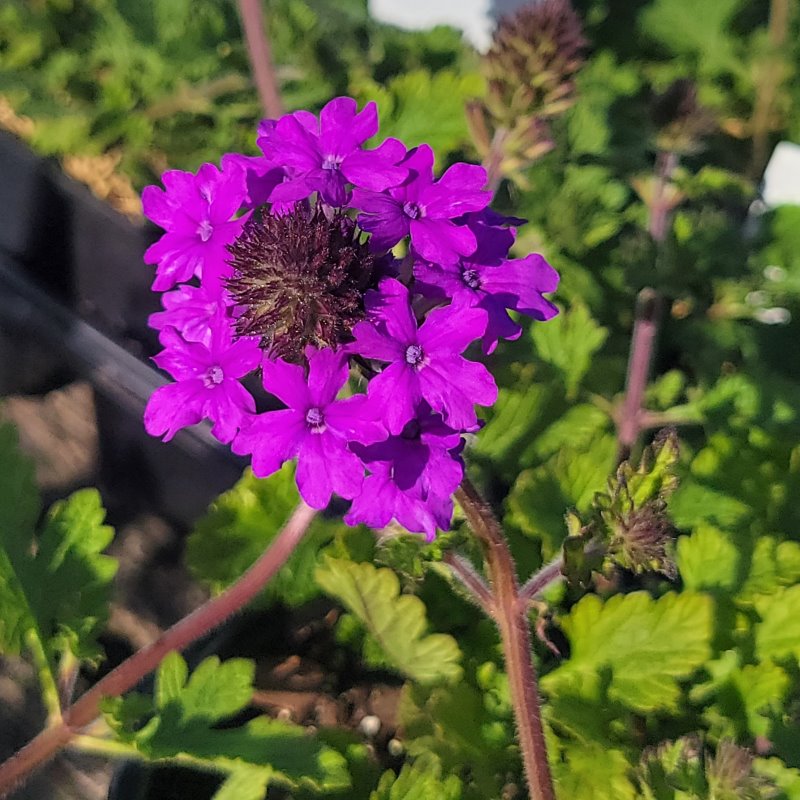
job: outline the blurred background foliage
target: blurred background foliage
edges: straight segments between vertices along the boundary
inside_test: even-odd
[[[645,396],[647,429],[676,425],[680,436],[679,486],[668,502],[676,533],[677,580],[612,568],[579,589],[551,591],[538,609],[536,652],[542,672],[552,760],[562,800],[648,798],[663,800],[779,797],[800,800],[800,347],[800,206],[766,207],[759,199],[760,180],[775,143],[800,140],[800,14],[794,0],[575,0],[582,30],[576,63],[556,68],[534,46],[522,59],[538,65],[536,89],[512,120],[528,115],[502,148],[496,208],[530,220],[519,232],[517,251],[542,251],[561,273],[561,316],[546,325],[526,324],[520,341],[504,344],[490,360],[502,392],[468,451],[473,471],[503,519],[523,576],[557,554],[567,534],[566,509],[588,516],[615,466],[619,417],[637,293],[652,286],[661,298],[661,320],[652,377]],[[234,4],[213,0],[7,0],[0,8],[0,119],[46,156],[114,156],[114,168],[138,190],[168,167],[191,169],[228,151],[254,152],[254,127],[259,116]],[[499,645],[491,624],[461,596],[452,597],[441,558],[447,548],[470,548],[461,525],[429,547],[401,535],[381,539],[322,520],[263,601],[296,606],[325,591],[348,609],[338,627],[339,646],[406,681],[399,711],[404,752],[380,780],[351,739],[338,744],[356,778],[354,788],[330,796],[376,800],[520,797],[522,781]],[[508,133],[504,92],[521,80],[501,57],[486,62],[449,27],[411,33],[374,21],[362,0],[270,0],[265,6],[282,95],[288,108],[318,108],[337,93],[380,102],[383,134],[434,145],[440,162],[485,157],[498,131]],[[262,483],[249,476],[215,505],[187,542],[190,568],[216,592],[234,580],[264,546],[291,503],[291,477],[286,471]],[[398,591],[421,598],[413,618],[444,637],[431,642],[393,627],[392,602]],[[424,671],[414,652],[430,647]]]

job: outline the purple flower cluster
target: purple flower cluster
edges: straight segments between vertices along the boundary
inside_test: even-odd
[[[205,163],[196,174],[174,170],[163,174],[164,189],[148,186],[143,193],[144,213],[166,231],[144,256],[157,269],[153,289],[162,293],[163,310],[149,319],[164,348],[154,361],[175,379],[152,394],[145,413],[147,432],[168,440],[184,427],[209,419],[213,435],[241,455],[251,455],[254,474],[264,478],[296,458],[299,494],[314,508],[325,508],[334,493],[353,502],[344,520],[382,528],[394,519],[406,529],[433,537],[437,528],[448,529],[453,511],[452,494],[463,479],[463,435],[478,430],[477,406],[492,406],[498,392],[486,366],[463,355],[476,340],[489,355],[501,339],[517,339],[522,329],[508,311],[545,321],[558,311],[542,294],[556,290],[558,274],[538,255],[509,259],[518,221],[490,211],[484,169],[457,162],[436,179],[433,152],[427,144],[409,149],[393,138],[371,149],[364,145],[378,133],[377,107],[370,102],[360,112],[351,98],[335,98],[316,116],[302,110],[260,124],[257,141],[263,156],[225,155],[220,168]],[[285,407],[257,414],[255,399],[241,380],[258,369],[264,390]]]

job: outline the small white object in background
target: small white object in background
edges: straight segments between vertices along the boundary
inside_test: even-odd
[[[463,30],[468,40],[479,50],[483,51],[488,48],[494,24],[490,16],[491,0],[369,0],[370,14],[379,21],[405,28],[418,30],[431,28],[437,25],[450,25]]]
[[[765,204],[769,207],[775,207],[781,205],[800,205],[800,145],[787,142],[780,142],[775,148],[765,171],[763,181],[762,196]]]

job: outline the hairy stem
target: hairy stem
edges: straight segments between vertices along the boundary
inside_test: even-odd
[[[618,464],[627,459],[639,436],[642,426],[642,407],[658,328],[660,299],[656,291],[646,287],[637,296],[636,313],[627,373],[625,395],[622,405],[617,414]]]
[[[507,129],[500,127],[495,132],[490,147],[490,149],[484,160],[483,165],[487,173],[487,183],[485,188],[495,194],[503,179],[503,172],[502,170],[505,151],[506,140],[508,136]]]
[[[263,107],[269,118],[279,118],[283,112],[283,106],[272,59],[271,48],[266,31],[266,24],[261,5],[261,0],[238,0],[238,5],[246,40],[252,75]]]
[[[518,730],[518,737],[531,800],[556,800],[549,768],[541,716],[537,677],[532,658],[527,603],[520,596],[515,565],[500,525],[490,508],[469,479],[465,477],[455,496],[472,530],[482,544],[492,585],[496,620],[501,636],[512,701]]]
[[[238,581],[217,597],[210,600],[170,628],[154,642],[138,651],[103,678],[63,712],[61,720],[53,724],[0,766],[0,798],[5,797],[26,779],[31,772],[45,763],[68,744],[75,735],[99,715],[101,702],[104,698],[119,696],[136,686],[143,677],[155,670],[168,653],[181,650],[210,632],[251,601],[286,562],[308,529],[317,511],[301,502],[276,538],[264,553]]]
[[[42,698],[48,717],[48,725],[55,724],[61,717],[61,708],[58,687],[52,671],[50,662],[43,646],[39,633],[32,630],[26,634],[25,641],[34,663],[39,680]]]
[[[452,573],[486,614],[491,617],[495,616],[494,598],[489,587],[467,558],[454,553],[446,553],[443,558],[450,568]]]
[[[544,566],[527,581],[521,588],[519,592],[520,597],[525,603],[530,601],[556,581],[560,580],[564,577],[563,573],[564,561],[563,555],[560,555]]]

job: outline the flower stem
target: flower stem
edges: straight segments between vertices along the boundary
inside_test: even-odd
[[[533,575],[521,588],[519,592],[520,598],[524,601],[530,601],[556,581],[561,580],[564,576],[563,572],[564,562],[563,555],[559,555]]]
[[[252,75],[264,110],[270,118],[279,118],[284,111],[273,63],[270,43],[266,33],[266,24],[261,6],[261,0],[238,0],[238,5],[246,40]]]
[[[640,434],[642,427],[642,408],[659,322],[660,298],[656,290],[646,288],[641,290],[637,298],[634,326],[626,382],[625,397],[617,415],[618,464],[627,459]]]
[[[316,513],[314,509],[301,502],[278,535],[264,553],[240,579],[223,593],[207,602],[170,628],[152,644],[141,649],[109,673],[63,712],[62,719],[49,727],[0,766],[0,798],[5,797],[26,779],[31,772],[45,763],[68,744],[74,736],[100,714],[100,705],[103,698],[119,696],[136,686],[143,677],[155,669],[169,652],[182,650],[217,627],[255,597],[288,559],[308,529]]]
[[[471,528],[483,547],[493,590],[495,617],[500,633],[518,731],[518,737],[531,800],[556,800],[549,768],[541,716],[537,677],[532,658],[527,602],[521,598],[513,559],[499,523],[489,506],[466,476],[455,495]]]
[[[491,591],[485,581],[478,573],[468,559],[455,553],[446,553],[443,558],[444,562],[448,564],[452,573],[484,612],[491,617],[495,616],[494,598]]]
[[[508,136],[508,131],[503,127],[496,129],[491,143],[489,152],[484,160],[483,164],[487,174],[487,183],[485,188],[495,194],[503,179],[503,163],[505,152],[506,140]]]
[[[39,680],[43,703],[47,712],[48,726],[57,723],[61,718],[61,706],[57,684],[54,677],[49,660],[42,643],[38,630],[29,630],[25,637],[25,641],[34,663]]]

